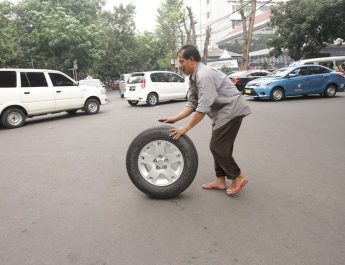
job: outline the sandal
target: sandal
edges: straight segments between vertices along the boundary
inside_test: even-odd
[[[242,182],[234,187],[232,189],[231,185],[227,190],[227,195],[232,196],[240,192],[248,182],[248,179],[246,178],[244,178]],[[232,190],[232,191],[229,190],[233,189]]]

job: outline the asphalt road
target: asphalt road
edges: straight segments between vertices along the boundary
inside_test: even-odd
[[[188,133],[197,148],[199,156],[199,167],[196,179],[186,191],[178,197],[170,200],[157,200],[151,199],[136,189],[129,180],[125,166],[125,156],[131,140],[143,130],[158,125],[158,118],[174,115],[184,106],[185,102],[165,103],[155,107],[140,106],[130,107],[114,90],[108,93],[110,103],[102,107],[99,115],[87,116],[82,113],[72,116],[63,113],[38,117],[28,120],[26,126],[13,130],[0,129],[0,265],[64,265],[68,264],[93,265],[157,265],[190,265],[241,265],[345,265],[345,122],[345,93],[339,93],[336,98],[327,99],[316,96],[289,99],[278,103],[263,101],[248,101],[253,111],[244,121],[235,145],[235,158],[250,180],[246,189],[235,198],[227,197],[223,191],[206,191],[201,189],[201,184],[214,178],[212,158],[208,148],[211,126],[208,118]]]

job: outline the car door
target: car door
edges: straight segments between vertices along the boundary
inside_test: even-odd
[[[309,74],[309,69],[306,67],[302,67],[295,69],[291,72],[285,77],[286,79],[284,82],[284,84],[285,93],[287,96],[300,95],[307,93],[303,90],[305,89]]]
[[[311,74],[308,80],[307,81],[307,85],[305,89],[305,90],[308,94],[319,93],[323,93],[326,86],[329,81],[329,72],[327,69],[317,66],[311,66],[310,69],[310,74]]]
[[[160,100],[166,100],[171,98],[169,86],[169,83],[165,72],[157,72],[151,74],[150,77],[152,84],[152,91],[158,92],[157,93],[158,95]]]
[[[47,73],[43,72],[21,72],[20,75],[21,91],[22,101],[27,109],[29,114],[37,114],[50,112],[55,110],[55,103],[53,91],[52,87],[48,85],[47,78]]]
[[[168,83],[169,95],[171,99],[178,99],[185,98],[187,93],[185,81],[184,79],[176,74],[172,73],[166,73],[166,77],[168,81]]]
[[[56,104],[56,110],[75,109],[83,107],[84,101],[83,93],[86,93],[82,90],[83,86],[80,86],[75,82],[71,79],[61,73],[57,73],[49,73],[50,80],[53,88],[54,96]]]

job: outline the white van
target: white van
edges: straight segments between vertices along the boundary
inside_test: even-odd
[[[25,118],[51,113],[66,111],[70,114],[74,114],[78,110],[82,109],[87,114],[94,114],[98,113],[101,105],[107,102],[106,90],[102,87],[94,87],[81,85],[60,71],[51,70],[23,69],[7,69],[0,69],[0,117],[2,125],[8,128],[16,128],[22,126],[25,122]]]
[[[345,69],[343,69],[345,64],[345,56],[335,56],[331,57],[326,57],[316,58],[306,59],[294,62],[295,63],[290,64],[290,66],[301,65],[310,64],[321,65],[332,69],[338,71],[345,71]]]
[[[132,73],[128,80],[126,90],[124,96],[128,103],[133,106],[139,103],[145,103],[151,106],[157,105],[161,101],[180,99],[186,99],[189,86],[189,82],[177,74],[172,72],[166,71],[151,71],[149,72],[142,72]]]

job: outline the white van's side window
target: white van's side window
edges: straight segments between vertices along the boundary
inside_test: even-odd
[[[22,72],[21,75],[21,86],[24,87],[48,87],[48,86],[44,73],[38,72]]]
[[[0,71],[0,88],[13,88],[17,86],[16,73],[17,72],[11,71]]]
[[[52,82],[53,86],[73,86],[76,84],[69,79],[63,75],[56,73],[49,73],[50,78]]]

